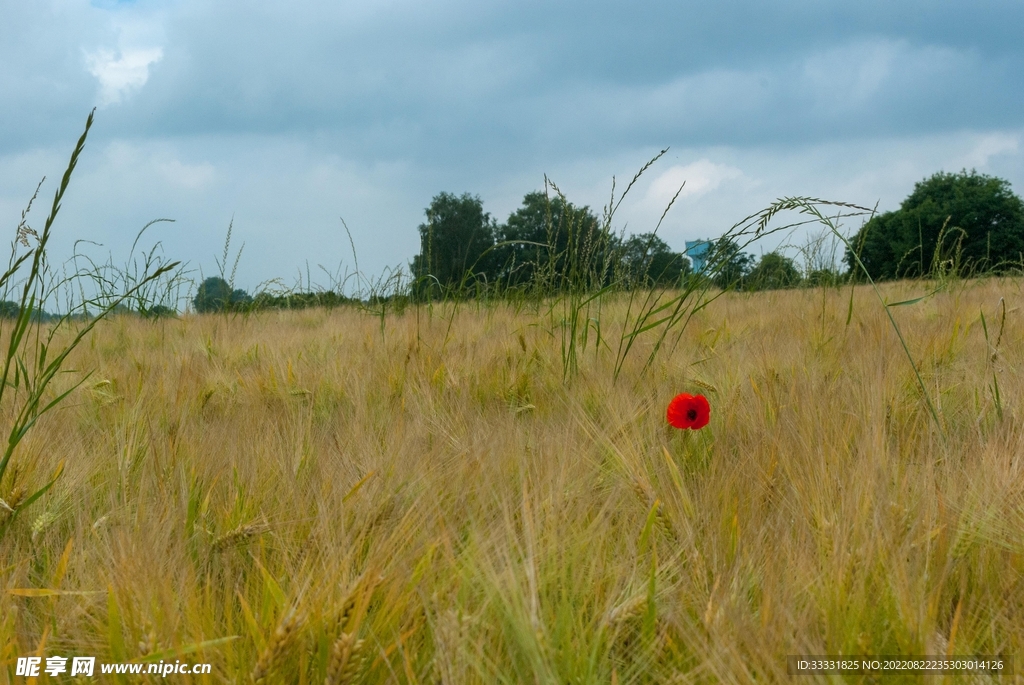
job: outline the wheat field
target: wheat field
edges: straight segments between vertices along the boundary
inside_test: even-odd
[[[1023,654],[1024,640],[1024,359],[1021,280],[952,281],[921,303],[891,308],[937,415],[936,423],[885,309],[868,288],[850,288],[725,294],[688,322],[679,339],[643,368],[650,341],[641,336],[616,381],[613,352],[627,312],[625,296],[606,298],[591,319],[576,373],[566,376],[560,309],[552,305],[466,302],[413,307],[378,318],[354,308],[148,320],[122,315],[102,322],[70,358],[66,386],[92,370],[87,380],[31,430],[16,450],[0,496],[10,504],[64,466],[55,486],[14,520],[0,540],[0,682],[19,682],[13,663],[21,655],[92,655],[107,661],[193,661],[213,664],[210,675],[172,676],[170,682],[391,683],[730,683],[787,681],[787,654]],[[711,423],[701,431],[676,431],[665,424],[665,406],[679,392],[704,393],[712,405]],[[932,286],[898,282],[882,289],[889,301],[913,298]]]

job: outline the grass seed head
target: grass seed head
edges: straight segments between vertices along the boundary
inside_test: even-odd
[[[6,499],[0,498],[0,523],[4,522],[9,518],[14,515],[25,496],[26,492],[24,487],[19,485],[14,488]]]
[[[265,522],[254,522],[242,525],[231,531],[216,538],[211,545],[211,552],[216,553],[221,552],[232,547],[244,544],[253,538],[269,530],[269,525]]]
[[[286,614],[278,626],[267,645],[261,654],[252,673],[252,679],[254,683],[263,683],[272,672],[274,668],[280,664],[288,650],[295,641],[303,620],[293,607]]]
[[[347,685],[355,682],[362,669],[365,655],[362,650],[364,640],[355,638],[355,634],[344,633],[332,644],[327,674],[323,685]]]

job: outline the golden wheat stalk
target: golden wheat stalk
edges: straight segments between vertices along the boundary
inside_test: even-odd
[[[159,646],[158,639],[155,626],[150,621],[146,621],[146,632],[144,639],[139,641],[138,645],[141,655],[147,655],[156,652]]]
[[[302,618],[297,613],[293,606],[284,616],[259,658],[251,676],[254,683],[262,683],[272,671],[274,667],[280,663],[288,649],[295,640],[299,629],[302,624]]]
[[[252,538],[265,532],[271,527],[265,521],[259,521],[242,525],[231,531],[216,538],[211,545],[211,552],[217,553],[238,545],[244,544]]]
[[[8,517],[13,516],[23,499],[26,493],[25,488],[20,486],[16,486],[9,495],[7,501],[0,497],[0,523],[4,522]]]
[[[606,614],[604,624],[611,626],[627,621],[641,614],[646,606],[647,600],[646,595],[640,594],[629,599],[616,606]]]
[[[696,378],[690,379],[692,383],[705,390],[714,393],[718,392],[717,388],[711,384]]]
[[[354,682],[361,671],[365,655],[361,652],[365,640],[355,638],[355,634],[347,633],[342,633],[332,646],[324,685],[347,685]]]
[[[357,599],[357,591],[362,578],[355,582],[343,601],[341,609],[338,614],[336,622],[336,631],[340,633],[344,633],[355,608]]]

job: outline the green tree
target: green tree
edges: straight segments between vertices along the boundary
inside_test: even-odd
[[[792,259],[776,252],[771,252],[763,255],[758,263],[746,277],[746,288],[753,290],[759,290],[785,288],[797,285],[800,281],[800,274]]]
[[[610,278],[611,255],[617,247],[615,238],[602,228],[599,220],[587,206],[576,206],[559,195],[551,196],[544,192],[537,191],[526,194],[521,207],[510,215],[506,223],[497,228],[497,244],[490,262],[492,274],[506,286],[517,287],[529,284],[546,290],[573,287],[589,287],[607,282]]]
[[[12,301],[6,300],[1,302],[0,303],[0,318],[9,319],[14,319],[18,318],[20,311],[20,305]]]
[[[157,304],[147,309],[143,314],[144,317],[149,318],[172,318],[177,317],[177,311],[174,309],[165,305]]]
[[[18,319],[21,312],[21,306],[16,302],[5,300],[0,303],[0,319]],[[49,313],[42,309],[34,307],[32,313],[32,320],[36,322],[48,322],[60,320],[60,315],[53,314]]]
[[[443,192],[434,197],[429,207],[425,211],[427,222],[418,227],[421,245],[421,252],[414,257],[411,267],[412,273],[418,284],[420,294],[435,292],[435,286],[439,286],[442,292],[449,292],[477,275],[488,276],[486,265],[481,258],[494,244],[494,223],[489,214],[484,212],[481,198],[465,193],[460,197],[450,193]]]
[[[510,214],[506,223],[498,227],[493,263],[494,272],[504,285],[513,287],[533,283],[544,268],[549,266],[555,254],[565,249],[565,239],[560,240],[558,228],[563,222],[565,204],[560,197],[550,198],[543,192],[531,192],[524,197],[522,205]]]
[[[836,286],[844,282],[845,276],[834,269],[824,268],[812,270],[803,281],[805,285],[815,287]]]
[[[197,312],[203,313],[236,309],[250,302],[252,298],[243,290],[239,289],[232,290],[231,285],[224,279],[220,277],[208,277],[199,287],[197,293],[193,300],[193,304]]]
[[[951,258],[962,266],[983,271],[1003,271],[1011,264],[1020,266],[1024,245],[1024,202],[1012,192],[1010,184],[1002,179],[964,170],[957,174],[940,172],[918,183],[897,211],[883,213],[867,221],[851,241],[869,275],[876,280],[927,275]],[[845,255],[846,264],[855,273],[860,271],[853,253],[848,249]]]
[[[276,293],[264,291],[256,294],[252,302],[252,310],[275,309],[304,309],[317,307],[334,308],[352,302],[352,299],[333,291],[312,291]]]
[[[706,240],[712,246],[707,250],[705,273],[709,275],[716,286],[724,290],[733,287],[742,287],[753,266],[753,257],[742,251],[738,243],[731,236],[723,236],[715,240]]]
[[[631,236],[623,242],[621,252],[622,277],[626,286],[630,288],[637,287],[664,286],[679,285],[684,274],[690,273],[691,269],[690,262],[683,254],[674,252],[663,240],[652,233]]]

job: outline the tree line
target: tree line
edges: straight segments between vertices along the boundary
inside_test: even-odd
[[[409,264],[413,283],[404,297],[419,299],[525,290],[547,294],[575,288],[593,290],[614,285],[622,289],[680,286],[686,278],[710,278],[717,287],[753,290],[835,284],[869,275],[874,281],[935,276],[940,273],[974,274],[1020,272],[1024,263],[1024,204],[1006,180],[965,170],[955,174],[940,172],[919,182],[897,210],[874,215],[850,238],[841,260],[845,270],[827,260],[798,267],[793,259],[775,250],[756,259],[729,236],[704,240],[714,265],[695,274],[690,259],[653,233],[626,236],[616,234],[589,207],[575,205],[561,195],[537,191],[526,194],[521,205],[501,224],[485,210],[480,196],[442,192],[435,196],[425,211],[426,221],[418,226],[420,251]],[[202,282],[192,303],[198,312],[340,305],[354,300],[334,292],[260,293],[253,297],[216,276]]]
[[[481,198],[466,193],[460,196],[444,192],[435,196],[425,212],[427,221],[418,227],[421,249],[410,265],[417,295],[434,296],[483,288],[500,292],[512,289],[532,288],[547,292],[578,288],[599,288],[614,282],[637,286],[677,284],[690,269],[690,261],[681,253],[675,252],[655,234],[649,233],[625,237],[614,234],[587,206],[576,206],[560,195],[551,196],[543,192],[531,192],[525,196],[522,205],[500,224],[484,210]]]
[[[830,263],[807,263],[802,271],[791,258],[775,250],[756,260],[729,235],[705,241],[713,267],[695,275],[687,255],[674,251],[655,233],[626,236],[615,235],[588,207],[577,207],[560,195],[550,196],[541,192],[530,193],[502,225],[486,212],[478,195],[439,193],[425,211],[427,221],[419,225],[420,251],[410,264],[417,294],[430,296],[486,288],[499,291],[526,286],[548,292],[574,287],[600,288],[613,283],[624,288],[678,285],[684,278],[710,277],[718,287],[756,290],[836,283],[869,275],[875,281],[933,276],[954,270],[961,275],[1020,272],[1024,263],[1024,204],[1006,180],[964,170],[956,174],[940,172],[918,183],[898,210],[872,216],[849,240],[842,259],[846,269]]]
[[[743,251],[733,237],[703,240],[711,267],[695,274],[691,259],[684,253],[675,251],[655,233],[617,235],[586,206],[575,206],[560,195],[551,196],[542,192],[527,193],[521,206],[501,225],[484,210],[481,198],[467,193],[460,196],[444,192],[435,196],[425,212],[427,221],[419,226],[420,248],[411,265],[415,293],[420,297],[437,297],[454,293],[503,292],[518,288],[546,294],[574,288],[594,290],[613,285],[622,289],[683,286],[685,278],[709,278],[720,288],[765,289],[797,286],[805,278],[791,258],[774,251],[757,260]],[[815,282],[834,281],[840,277],[837,272],[825,274]]]
[[[412,285],[404,291],[370,297],[374,301],[397,298],[420,299],[485,292],[501,294],[516,290],[545,294],[577,289],[594,291],[611,285],[623,289],[681,286],[689,278],[708,278],[718,287],[752,290],[835,284],[869,275],[874,281],[928,277],[954,272],[961,275],[1020,273],[1024,268],[1024,203],[1004,179],[964,170],[958,173],[939,172],[919,182],[897,210],[874,215],[850,237],[842,258],[843,272],[829,260],[817,264],[808,259],[803,269],[782,252],[770,252],[756,259],[728,235],[703,241],[713,267],[694,270],[690,259],[653,233],[626,236],[616,234],[587,206],[576,206],[557,193],[530,192],[502,224],[485,211],[479,196],[441,192],[425,210],[426,221],[418,226],[420,249],[410,265]],[[201,282],[191,303],[197,312],[329,307],[362,301],[335,291],[260,293],[253,296],[216,275]],[[0,302],[0,318],[16,318],[21,307],[11,300]],[[173,316],[176,312],[167,306],[154,306],[141,313],[147,316]],[[59,317],[39,309],[33,312],[33,319],[44,323]]]

